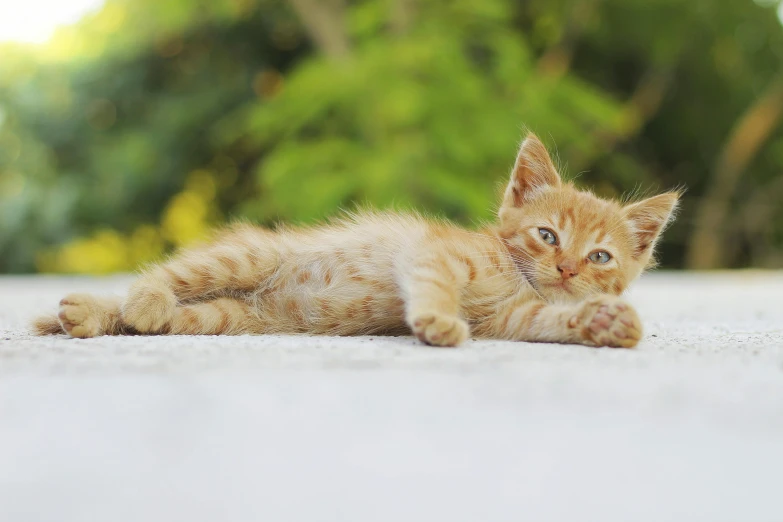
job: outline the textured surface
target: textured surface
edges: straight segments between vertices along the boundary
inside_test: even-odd
[[[783,274],[750,272],[729,274],[655,274],[642,279],[629,295],[646,325],[646,337],[636,350],[589,349],[584,347],[500,342],[470,342],[457,350],[426,348],[409,338],[207,337],[138,337],[79,340],[28,337],[24,325],[36,312],[53,310],[60,297],[70,291],[120,292],[127,287],[128,279],[0,278],[0,520],[251,520],[450,520],[590,520],[783,521],[779,492],[783,479]]]

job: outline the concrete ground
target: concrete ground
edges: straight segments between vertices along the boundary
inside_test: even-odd
[[[471,342],[458,349],[428,349],[409,338],[249,337],[136,337],[81,340],[31,337],[24,328],[35,313],[54,310],[59,299],[69,291],[124,292],[128,278],[0,278],[0,521],[343,521],[782,521],[783,511],[783,273],[744,272],[712,274],[654,274],[642,279],[629,295],[647,326],[644,342],[634,351],[506,342]]]

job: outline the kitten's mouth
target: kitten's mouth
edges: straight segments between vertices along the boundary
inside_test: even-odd
[[[548,283],[547,286],[548,286],[562,290],[570,294],[573,294],[572,290],[568,281],[559,281],[552,283]]]
[[[562,291],[570,295],[575,295],[570,283],[567,281],[560,281],[550,282],[540,281],[530,274],[523,271],[522,272],[525,278],[528,282],[536,291],[540,291],[544,289],[554,289]]]

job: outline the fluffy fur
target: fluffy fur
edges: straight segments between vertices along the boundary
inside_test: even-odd
[[[618,297],[650,263],[655,244],[672,215],[680,195],[674,191],[626,205],[598,198],[561,180],[543,144],[532,134],[523,141],[500,207],[498,224],[474,231],[399,213],[364,213],[318,228],[269,230],[243,225],[221,233],[213,243],[181,252],[168,261],[150,268],[133,284],[126,299],[73,294],[62,299],[58,314],[37,319],[33,329],[40,335],[62,333],[81,338],[103,335],[144,334],[182,334],[187,335],[297,333],[336,335],[412,333],[429,345],[455,346],[473,337],[628,347],[636,345],[643,332],[635,309]]]

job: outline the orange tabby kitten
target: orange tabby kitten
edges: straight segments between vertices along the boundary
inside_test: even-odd
[[[673,191],[625,206],[598,198],[562,182],[543,144],[531,133],[522,144],[499,211],[499,224],[474,232],[411,215],[372,213],[352,216],[334,224],[310,229],[283,229],[276,232],[244,225],[225,232],[211,244],[179,253],[173,259],[148,269],[132,286],[126,300],[75,293],[62,299],[58,316],[40,317],[33,327],[38,334],[66,333],[73,337],[132,334],[229,334],[302,333],[333,335],[400,334],[412,331],[423,343],[440,346],[457,346],[472,334],[476,337],[623,347],[636,346],[643,332],[635,310],[618,296],[649,265],[655,244],[674,211],[680,194]]]

